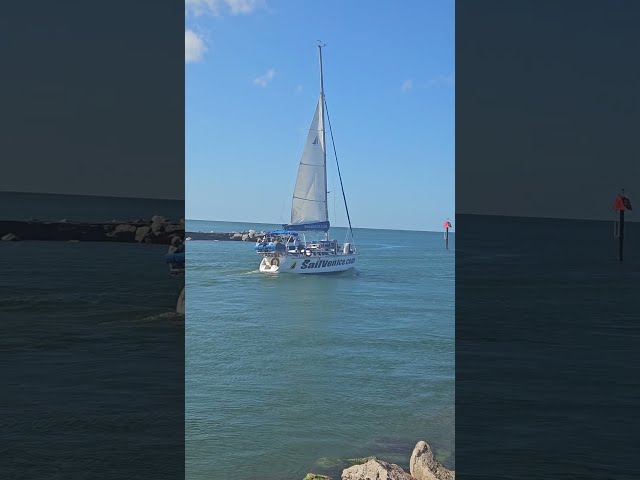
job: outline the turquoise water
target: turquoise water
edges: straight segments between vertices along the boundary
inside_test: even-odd
[[[450,237],[450,250],[445,250],[442,233],[357,229],[355,235],[361,254],[355,271],[317,276],[258,274],[259,257],[254,253],[254,242],[190,241],[187,246],[186,363],[186,471],[188,479],[301,479],[309,471],[339,476],[346,458],[373,455],[406,467],[414,444],[427,439],[446,466],[455,467],[454,434],[454,268],[455,234]],[[260,224],[236,224],[187,220],[187,231],[226,231],[270,228]],[[345,229],[335,228],[332,236],[342,241]]]
[[[175,479],[183,476],[184,387],[184,318],[175,313],[176,302],[182,289],[182,278],[170,276],[164,257],[167,245],[108,242],[19,241],[0,243],[0,319],[0,344],[3,378],[1,407],[3,442],[1,478],[132,478]],[[101,222],[116,219],[127,220],[159,214],[177,219],[184,215],[184,202],[158,200],[0,192],[0,220],[40,219]]]
[[[149,478],[180,478],[181,470],[176,470],[182,451],[183,404],[183,349],[184,321],[175,313],[175,304],[181,290],[180,279],[169,276],[164,258],[166,245],[93,242],[20,241],[0,243],[0,262],[4,267],[0,280],[0,333],[4,376],[2,408],[4,447],[2,478],[140,478],[140,464],[151,465],[146,474]]]

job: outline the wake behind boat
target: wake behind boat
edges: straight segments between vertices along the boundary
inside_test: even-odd
[[[283,229],[269,232],[256,245],[256,252],[263,257],[259,267],[260,272],[273,273],[279,272],[294,273],[324,273],[344,271],[354,267],[357,259],[357,250],[353,241],[353,233],[337,157],[336,164],[349,226],[348,240],[341,244],[336,240],[330,240],[329,234],[330,224],[328,216],[325,128],[324,126],[326,102],[324,95],[322,61],[322,45],[318,45],[320,69],[320,95],[300,163],[292,200],[291,223],[283,225]],[[332,143],[333,137],[329,120]]]

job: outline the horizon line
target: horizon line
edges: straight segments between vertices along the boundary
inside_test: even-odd
[[[185,216],[185,221],[202,221],[209,222],[232,223],[264,224],[265,225],[284,225],[280,222],[276,222],[272,223],[267,222],[247,221],[235,221],[219,220],[201,219],[189,218]],[[355,229],[384,230],[393,231],[424,232],[431,233],[441,233],[445,230],[440,231],[428,230],[419,230],[404,228],[391,228],[369,227],[352,227]],[[340,228],[344,228],[348,229],[348,226],[335,225],[331,225],[331,227]],[[455,233],[455,229],[450,229],[449,232],[451,233]]]
[[[603,219],[591,218],[562,217],[541,216],[525,215],[519,215],[499,214],[493,213],[489,214],[475,213],[458,213],[455,215],[481,216],[482,217],[518,218],[547,220],[591,221],[605,222],[614,221],[618,221],[618,218]],[[640,219],[633,219],[625,218],[625,221],[630,222],[640,222]]]
[[[185,199],[165,197],[149,197],[137,196],[117,195],[96,194],[82,193],[70,193],[48,192],[22,191],[10,190],[0,190],[0,193],[19,194],[48,195],[75,196],[91,197],[114,198],[141,200],[153,200],[176,201],[180,201],[185,202]]]

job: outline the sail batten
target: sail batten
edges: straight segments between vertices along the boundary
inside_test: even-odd
[[[326,177],[326,163],[324,129],[324,121],[323,96],[321,93],[309,131],[298,170],[293,196],[291,216],[291,225],[312,224],[323,224],[328,221]]]

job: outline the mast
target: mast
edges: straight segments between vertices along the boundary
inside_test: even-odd
[[[325,140],[324,117],[325,107],[327,112],[327,118],[330,130],[331,137],[337,168],[340,184],[350,231],[351,239],[353,242],[353,231],[348,208],[337,155],[328,109],[324,95],[323,82],[322,59],[322,47],[327,44],[320,45],[320,42],[318,45],[319,50],[320,74],[321,117],[320,115],[323,143],[324,168],[325,190],[327,189],[327,178],[326,155]],[[325,191],[325,197],[326,217],[328,220],[328,209],[327,192]],[[330,238],[327,230],[326,235],[326,239]]]
[[[324,194],[326,218],[329,218],[328,210],[327,183],[326,149],[324,119],[324,110],[325,102],[323,82],[322,50],[322,47],[326,45],[318,43],[319,55],[320,77],[320,115],[319,117],[322,134],[322,139],[324,174],[324,181],[325,189]],[[328,230],[325,234],[325,240],[329,238]]]

